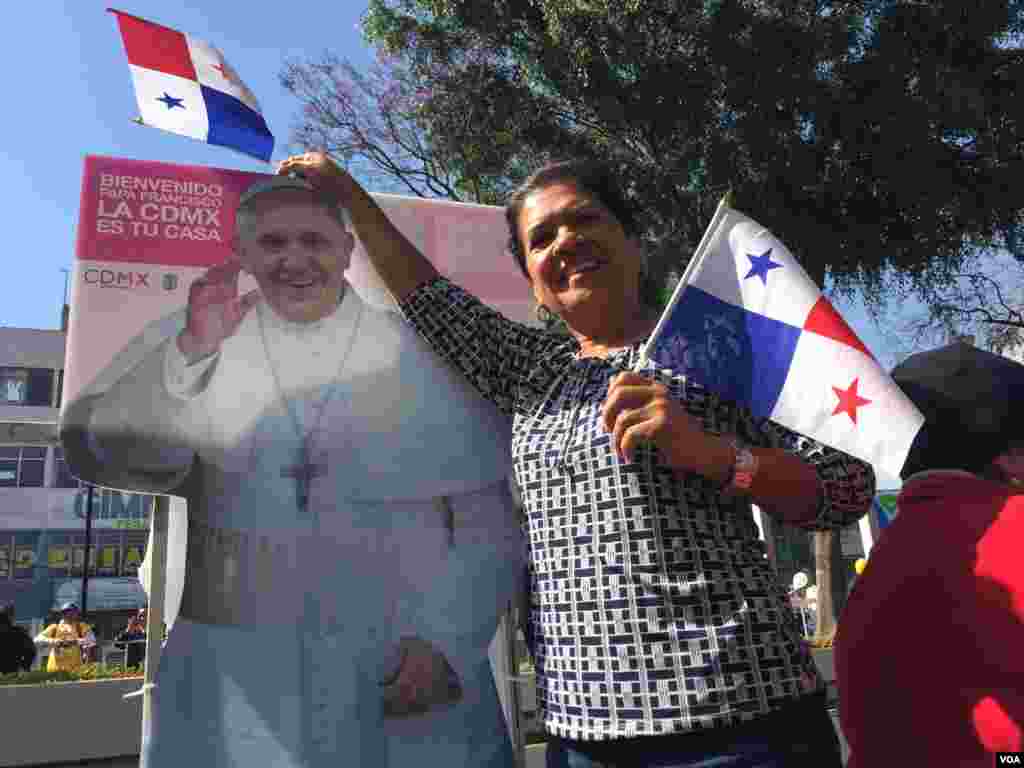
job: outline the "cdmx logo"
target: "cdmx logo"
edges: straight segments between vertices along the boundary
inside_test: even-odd
[[[83,277],[85,284],[96,285],[106,288],[135,289],[150,287],[149,281],[150,272],[127,271],[93,268],[84,269]]]
[[[146,520],[149,516],[152,504],[151,497],[139,494],[105,490],[94,489],[91,508],[91,517],[95,520]],[[73,504],[73,515],[80,519],[85,519],[89,501],[88,488],[81,488],[76,491]]]

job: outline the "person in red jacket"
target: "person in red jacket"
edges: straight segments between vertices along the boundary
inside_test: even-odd
[[[905,483],[898,500],[898,515],[877,542],[841,617],[834,646],[842,728],[852,754],[847,768],[871,768],[914,764],[952,768],[992,768],[996,753],[1024,750],[1024,366],[961,342],[913,357],[892,372],[895,380],[926,417],[901,474]]]

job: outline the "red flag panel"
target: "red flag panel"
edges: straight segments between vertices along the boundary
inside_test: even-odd
[[[174,30],[112,9],[116,15],[129,62],[133,65],[193,80],[197,79],[185,34]]]

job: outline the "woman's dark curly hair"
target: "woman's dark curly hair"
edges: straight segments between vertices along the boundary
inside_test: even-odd
[[[529,176],[509,197],[505,210],[506,220],[509,232],[508,247],[523,275],[529,279],[524,246],[519,239],[518,228],[519,219],[524,201],[535,192],[559,183],[569,183],[593,196],[614,215],[628,237],[639,238],[641,233],[634,207],[626,199],[615,175],[606,164],[592,160],[570,160],[550,163],[542,167]],[[658,302],[659,286],[655,284],[644,274],[641,279],[640,294],[645,304],[655,306]]]

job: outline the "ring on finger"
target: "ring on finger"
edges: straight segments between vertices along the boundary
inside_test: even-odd
[[[639,409],[631,408],[629,409],[625,409],[621,411],[616,418],[615,423],[629,424]]]

